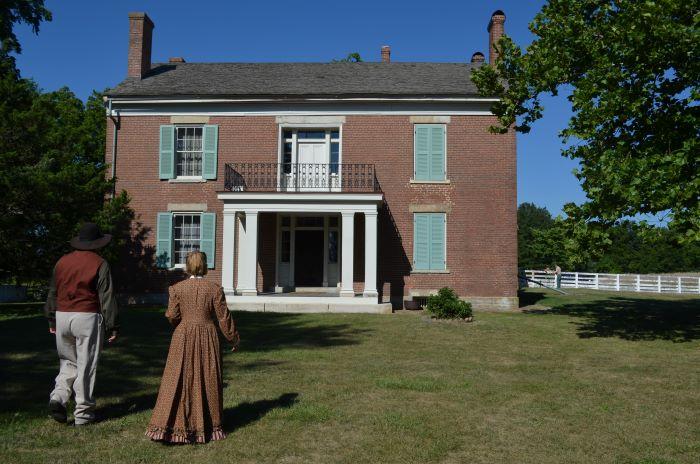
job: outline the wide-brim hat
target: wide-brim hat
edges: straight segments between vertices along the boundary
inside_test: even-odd
[[[108,234],[102,234],[98,226],[93,223],[84,223],[80,231],[79,235],[71,239],[70,244],[73,248],[80,250],[93,250],[101,248],[108,244],[112,240],[112,235]]]

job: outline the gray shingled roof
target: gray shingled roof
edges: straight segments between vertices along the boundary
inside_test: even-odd
[[[478,92],[470,77],[473,65],[469,63],[372,63],[177,63],[155,64],[150,72],[142,79],[128,78],[107,92],[107,96],[120,97],[280,97],[342,97],[365,96],[477,96]]]

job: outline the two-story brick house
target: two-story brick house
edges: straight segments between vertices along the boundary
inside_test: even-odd
[[[136,216],[133,257],[153,256],[145,274],[122,270],[118,278],[124,292],[164,295],[166,285],[179,277],[186,253],[197,248],[208,253],[211,278],[221,282],[233,308],[258,310],[329,311],[385,311],[449,285],[478,308],[517,309],[516,182],[516,150],[514,134],[494,135],[487,130],[496,121],[490,110],[493,99],[480,97],[470,77],[473,67],[483,65],[484,55],[475,52],[470,63],[391,63],[389,47],[381,47],[381,62],[339,63],[188,63],[179,57],[162,64],[151,64],[152,22],[145,13],[131,13],[127,78],[107,93],[108,127],[106,162],[111,164],[117,191],[127,190]],[[504,14],[498,10],[488,23],[490,59],[494,59],[493,43],[503,32]]]

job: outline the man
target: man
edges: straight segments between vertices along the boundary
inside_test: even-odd
[[[74,414],[76,426],[89,424],[95,421],[95,401],[93,397],[97,365],[104,338],[106,333],[109,343],[116,341],[118,329],[118,310],[108,263],[95,252],[110,242],[111,235],[101,233],[96,224],[86,223],[70,243],[75,250],[61,257],[54,268],[45,309],[49,324],[49,333],[56,335],[56,345],[60,363],[59,373],[55,380],[55,389],[50,393],[49,416],[64,424],[67,420],[66,406],[73,393],[76,404]]]

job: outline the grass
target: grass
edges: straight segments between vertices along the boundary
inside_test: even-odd
[[[433,322],[420,313],[404,312],[392,315],[296,315],[236,313],[243,340],[242,351],[224,356],[226,440],[201,446],[166,446],[150,442],[143,434],[153,406],[169,342],[170,329],[160,309],[127,309],[123,316],[123,336],[117,346],[106,348],[98,373],[98,413],[104,420],[88,429],[73,429],[47,419],[45,405],[58,367],[53,341],[34,305],[3,305],[0,313],[0,462],[6,463],[186,463],[209,462],[352,463],[363,462],[442,463],[700,463],[700,299],[652,295],[645,296],[581,291],[565,296],[530,289],[522,295],[524,313],[477,313],[473,324]]]

